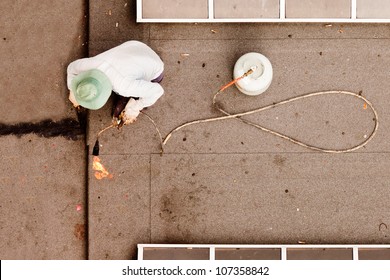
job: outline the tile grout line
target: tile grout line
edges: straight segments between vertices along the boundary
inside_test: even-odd
[[[85,179],[85,215],[85,227],[84,225],[85,233],[85,255],[86,253],[85,259],[90,261],[90,246],[91,242],[90,237],[90,209],[90,187],[89,170],[90,164],[89,160],[90,160],[89,147],[88,140],[89,142],[89,137],[90,123],[89,125],[90,118],[90,114],[88,110],[85,117],[84,140],[83,139],[85,148],[84,153],[85,151],[84,160],[86,161],[84,165],[86,169],[84,173]],[[85,24],[84,30],[85,34],[85,41],[89,43],[85,45],[84,57],[88,57],[90,53],[90,43],[89,45],[90,37],[90,32],[91,28],[90,26],[91,22],[90,21],[91,7],[89,1],[84,1],[84,15],[85,13],[84,21],[85,19],[84,25]]]
[[[86,258],[84,259],[89,260],[90,258],[90,224],[89,226],[90,218],[90,201],[89,197],[90,193],[89,189],[90,185],[89,174],[89,169],[90,165],[89,160],[90,155],[89,154],[89,146],[90,145],[86,144],[85,149],[85,161],[86,159],[85,168],[86,168],[85,173],[85,225],[86,239],[85,237],[86,243],[86,249],[85,247],[86,254]]]
[[[351,0],[351,18],[352,20],[356,20],[357,18],[357,0]]]
[[[321,37],[323,38],[313,37],[303,37],[287,38],[281,37],[279,38],[243,38],[239,39],[231,38],[210,39],[194,38],[182,38],[172,39],[150,38],[150,41],[205,41],[243,41],[243,40],[252,42],[253,41],[278,41],[287,40],[291,41],[316,40],[321,40],[321,41],[325,40],[329,41],[330,40],[370,40],[390,40],[390,37],[381,37],[375,38],[371,37],[367,38],[368,37],[361,38],[357,37],[341,38],[335,38],[331,37],[329,38]]]
[[[150,228],[149,243],[152,243],[152,155],[150,152],[149,157],[149,188],[150,194],[149,198],[150,208],[149,222]]]
[[[225,152],[217,153],[219,152],[210,153],[204,152],[206,153],[193,153],[191,152],[187,153],[181,152],[164,153],[163,156],[165,155],[169,156],[176,155],[254,155],[277,154],[293,154],[310,155],[308,154],[317,155],[335,155],[337,154],[327,153],[305,152],[298,152],[278,151],[272,151],[268,152]],[[374,152],[376,151],[372,152],[352,152],[348,153],[338,154],[336,155],[353,155],[351,154],[358,155],[373,155],[382,154],[386,155],[390,153],[390,151],[382,151]],[[152,152],[148,153],[128,154],[103,154],[101,155],[108,156],[121,156],[128,155],[132,156],[153,155],[161,155],[161,153],[159,152]]]

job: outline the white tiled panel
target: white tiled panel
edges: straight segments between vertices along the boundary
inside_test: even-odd
[[[214,0],[214,12],[215,18],[279,18],[279,0],[248,0],[244,1],[236,0]]]
[[[143,0],[142,3],[143,18],[152,18],[156,19],[161,18],[165,19],[168,18],[180,19],[185,18],[191,18],[200,19],[208,17],[208,0],[150,0]]]
[[[362,19],[366,18],[389,19],[390,17],[390,0],[357,0],[357,18],[362,18]]]

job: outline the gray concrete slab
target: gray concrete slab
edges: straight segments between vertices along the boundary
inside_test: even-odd
[[[0,80],[0,148],[2,169],[0,183],[0,259],[83,259],[87,257],[86,226],[86,182],[85,143],[82,130],[77,123],[76,114],[68,100],[68,93],[66,85],[66,68],[69,62],[84,55],[87,47],[85,27],[87,18],[85,1],[42,1],[33,4],[29,1],[4,1],[0,2],[0,8],[3,12],[1,24],[0,58],[2,62]],[[64,134],[61,130],[69,132],[73,137],[54,137],[54,134]],[[49,138],[36,136],[44,134]],[[10,134],[19,134],[19,138]]]
[[[379,115],[380,128],[376,137],[363,151],[381,152],[390,150],[386,135],[389,123],[386,112],[389,105],[386,90],[390,85],[386,78],[388,63],[388,39],[364,40],[287,40],[250,41],[232,40],[151,40],[151,46],[160,54],[166,65],[166,76],[162,84],[166,94],[146,112],[155,119],[164,137],[171,130],[181,124],[189,121],[222,115],[211,107],[212,96],[221,86],[231,80],[232,70],[235,62],[241,55],[251,51],[263,53],[270,59],[274,69],[274,79],[268,91],[261,96],[251,97],[240,94],[236,88],[229,89],[219,99],[227,111],[236,113],[253,109],[307,93],[331,90],[345,90],[363,94],[373,103]],[[364,107],[364,102],[352,97],[322,96],[300,101],[254,115],[248,118],[267,127],[286,134],[309,144],[331,149],[340,149],[354,146],[364,141],[374,128],[373,113]],[[195,125],[184,129],[173,135],[165,148],[167,153],[211,153],[305,151],[308,150],[254,129],[234,120],[215,123]],[[105,134],[102,138],[105,153],[126,153],[135,154],[159,151],[158,138],[153,126],[146,118],[140,117],[140,122],[126,128],[120,133],[114,130]],[[91,122],[90,131],[92,139],[88,143],[93,144],[97,132],[110,122],[109,104],[106,110],[95,114],[102,116],[97,122]]]
[[[83,150],[83,141],[70,141],[63,138],[47,139],[32,135],[27,135],[20,138],[9,136],[0,139],[0,145],[2,173],[0,179],[0,255],[1,259],[86,259],[86,224],[85,215],[87,207],[85,197],[85,168],[82,164],[85,158],[85,154],[79,152]]]
[[[264,154],[205,155],[195,154],[152,156],[152,202],[151,231],[153,243],[248,243],[261,244],[296,243],[300,241],[308,243],[388,243],[388,234],[378,230],[380,224],[388,220],[389,211],[387,200],[382,198],[389,196],[387,169],[390,163],[387,154],[367,154],[362,162],[356,154],[341,155],[268,153]]]
[[[0,121],[2,129],[25,122],[34,123],[47,119],[58,121],[77,118],[68,101],[65,83],[66,67],[69,62],[86,54],[85,50],[89,45],[89,54],[94,55],[131,39],[141,40],[151,45],[166,62],[167,75],[163,82],[167,94],[146,112],[156,120],[164,135],[171,129],[184,121],[218,115],[210,106],[212,92],[231,78],[231,69],[238,57],[248,51],[260,51],[270,58],[275,70],[275,79],[268,93],[255,101],[230,90],[222,102],[233,111],[271,103],[301,93],[332,88],[360,91],[374,103],[380,115],[380,128],[376,137],[364,150],[351,154],[338,156],[313,153],[242,125],[236,121],[193,127],[174,136],[165,155],[160,158],[157,135],[148,119],[140,117],[138,122],[120,132],[113,130],[101,137],[102,161],[113,175],[112,179],[98,181],[91,170],[85,170],[85,144],[80,134],[72,141],[63,137],[43,138],[30,134],[19,137],[2,134],[0,141],[3,171],[0,181],[0,259],[134,259],[137,243],[161,242],[264,243],[272,242],[293,243],[300,241],[318,243],[388,243],[389,233],[382,223],[388,224],[388,145],[387,140],[389,103],[385,93],[389,86],[388,78],[390,25],[382,24],[136,24],[135,19],[135,0],[89,1],[90,20],[88,45],[86,41],[86,7],[84,1],[64,2],[45,2],[32,6],[25,1],[2,1],[0,6],[6,13],[2,16],[1,58],[4,72],[0,79],[0,89],[8,94],[0,95]],[[342,146],[359,139],[372,125],[369,114],[358,102],[355,106],[348,100],[310,100],[300,106],[293,104],[255,118],[296,137],[303,136],[309,141]],[[110,103],[102,109],[90,114],[88,144],[94,144],[96,132],[110,122]],[[330,113],[328,127],[322,122],[324,113]],[[87,171],[89,184],[88,201],[85,186]],[[334,115],[333,110],[342,109],[345,115]],[[313,126],[312,121],[321,122]],[[340,120],[345,122],[336,127]]]
[[[90,158],[90,167],[88,171],[89,181],[88,201],[89,205],[89,259],[132,259],[136,258],[136,243],[150,243],[150,155],[135,156],[127,155],[104,155],[100,156],[101,162],[112,175],[112,179],[106,178],[99,180],[95,178],[94,172],[91,167],[93,158]]]
[[[44,1],[34,6],[28,1],[1,1],[0,9],[7,12],[2,17],[2,25],[0,50],[2,59],[2,74],[0,78],[0,89],[3,93],[0,98],[1,123],[13,123],[23,121],[30,121],[35,122],[48,118],[58,120],[66,116],[75,116],[67,101],[66,68],[71,61],[83,55],[87,46],[84,28],[87,14],[84,5],[84,1],[78,0],[71,3],[63,0],[54,2]],[[12,110],[8,108],[19,108]]]
[[[135,24],[135,1],[90,1],[91,22],[89,51],[92,56],[128,40],[140,40],[150,45],[165,60],[166,74],[162,84],[166,94],[146,111],[156,122],[164,136],[172,129],[183,122],[220,115],[210,107],[213,93],[231,79],[234,63],[243,53],[257,51],[269,57],[274,67],[274,79],[270,89],[263,95],[251,99],[230,88],[220,99],[224,106],[233,112],[270,104],[297,95],[322,90],[341,89],[360,92],[372,101],[379,114],[380,127],[374,140],[365,148],[351,154],[331,155],[313,152],[244,125],[234,120],[191,127],[175,134],[168,143],[165,154],[160,157],[157,135],[151,123],[141,115],[137,122],[121,131],[111,130],[101,136],[101,158],[106,167],[115,174],[124,171],[120,185],[111,180],[99,181],[89,175],[90,201],[90,258],[135,258],[135,243],[295,243],[302,241],[309,243],[388,243],[389,233],[380,223],[388,224],[387,187],[388,151],[387,134],[389,123],[387,114],[389,103],[387,98],[389,54],[390,25],[384,24]],[[339,148],[359,141],[373,126],[372,117],[361,102],[345,98],[318,98],[284,106],[250,118],[268,126],[315,144]],[[88,139],[87,143],[93,146],[98,131],[110,123],[111,104],[107,104],[102,110],[90,112]],[[121,201],[121,194],[134,195],[136,212],[131,212],[130,206]],[[150,218],[144,217],[146,207],[140,201],[146,199],[146,186],[149,179]],[[132,174],[134,158],[139,159],[137,166],[144,166],[136,174]],[[114,203],[119,208],[107,210],[109,203]],[[136,190],[130,177],[137,175]],[[97,197],[97,193],[105,195],[104,204]],[[124,223],[128,217],[135,227]],[[151,156],[151,168],[147,158]],[[143,198],[137,200],[137,193]]]
[[[364,93],[374,104],[383,120],[381,129],[382,133],[387,130],[386,111],[387,106],[386,89],[388,85],[385,76],[388,63],[386,56],[388,40],[379,41],[375,40],[341,40],[320,41],[310,40],[269,40],[265,41],[213,40],[194,41],[190,40],[153,41],[152,45],[162,56],[167,65],[165,85],[166,94],[162,98],[156,110],[160,109],[163,119],[158,122],[163,131],[167,131],[187,121],[216,116],[215,111],[210,107],[212,96],[216,90],[231,79],[231,72],[235,62],[242,54],[252,51],[263,53],[270,59],[274,69],[274,78],[270,88],[263,95],[251,98],[241,94],[236,94],[237,90],[229,90],[221,99],[230,112],[242,112],[306,93],[325,90],[341,89]],[[266,118],[259,122],[266,126],[284,132],[299,139],[307,139],[309,143],[314,136],[319,146],[326,146],[330,140],[323,135],[313,135],[314,126],[324,127],[327,120],[334,124],[339,122],[350,127],[349,119],[351,111],[347,111],[349,99],[338,100],[333,97],[326,97],[299,102],[279,109],[260,114]],[[254,134],[259,136],[258,131],[243,126],[232,121],[225,123],[198,125],[187,128],[178,134],[177,138],[172,137],[173,144],[168,144],[166,148],[168,152],[184,151],[178,147],[185,146],[185,152],[233,152],[280,151],[268,135],[256,142]],[[363,138],[372,125],[372,116],[368,116],[359,101],[353,105],[357,110],[355,112]],[[386,141],[378,135],[375,141],[384,145],[375,144],[370,147],[377,151],[389,151]],[[298,117],[298,126],[292,125],[295,113],[302,117],[307,116],[309,121],[299,128],[302,118]],[[336,129],[338,133],[330,135],[338,144],[342,131],[343,124],[337,128],[333,124],[331,130]],[[287,141],[288,151],[300,151],[300,147],[292,147]],[[247,141],[237,139],[234,135],[251,136]],[[367,62],[372,71],[378,71],[374,79],[371,71],[367,71]],[[241,141],[253,144],[251,147],[242,147]],[[182,58],[181,53],[189,53],[188,57]],[[175,139],[185,139],[187,141],[181,143]],[[375,83],[376,78],[380,79],[382,83]],[[210,135],[219,135],[218,140]],[[263,147],[268,143],[273,147]],[[191,137],[196,137],[192,143]],[[363,118],[367,127],[362,123]],[[288,133],[286,127],[291,129]],[[306,126],[311,122],[311,127]],[[186,108],[183,104],[189,104]],[[169,128],[165,128],[165,122]]]
[[[92,56],[102,52],[108,49],[116,46],[123,42],[131,39],[136,40],[143,40],[149,36],[149,24],[138,24],[135,22],[136,0],[111,0],[103,1],[89,0],[89,11],[90,15],[89,22],[89,55]]]

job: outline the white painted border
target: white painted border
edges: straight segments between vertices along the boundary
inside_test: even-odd
[[[210,250],[209,259],[211,260],[215,260],[215,249],[232,248],[236,249],[238,248],[242,249],[246,248],[255,249],[281,249],[281,260],[287,260],[287,249],[302,249],[325,248],[329,248],[352,249],[353,254],[352,259],[357,261],[359,258],[359,249],[390,249],[390,245],[371,245],[367,244],[357,245],[356,244],[350,245],[330,245],[323,244],[319,245],[303,244],[299,245],[295,244],[291,245],[247,245],[249,244],[241,245],[235,245],[231,244],[227,245],[209,244],[138,244],[138,260],[143,260],[143,252],[144,248],[192,248],[190,249],[199,248],[207,248]]]
[[[357,0],[351,0],[351,18],[286,18],[285,15],[286,4],[286,0],[280,0],[279,7],[279,18],[214,18],[214,0],[208,0],[208,17],[210,18],[204,19],[189,18],[181,19],[163,19],[143,18],[142,4],[142,0],[137,0],[136,4],[137,6],[137,22],[144,23],[224,23],[222,22],[231,23],[243,23],[247,22],[260,23],[280,23],[284,22],[289,23],[300,23],[298,22],[307,23],[357,23],[390,23],[390,18],[386,19],[367,19],[357,18]]]
[[[209,255],[209,259],[211,260],[215,260],[215,246],[210,246],[209,249],[210,247]]]
[[[214,19],[214,0],[208,0],[208,16],[210,20]]]
[[[357,18],[357,0],[351,0],[351,20],[356,20]]]
[[[137,0],[136,3],[136,10],[137,16],[136,14],[137,22],[142,22],[144,21],[143,16],[143,5],[142,0]]]
[[[281,249],[281,260],[287,260],[287,246],[282,246]]]
[[[279,5],[279,18],[280,20],[284,20],[286,17],[286,3],[285,1],[287,0],[280,0]]]
[[[301,23],[299,22],[308,23],[370,23],[390,23],[390,19],[361,19],[359,18],[354,20],[345,18],[287,18],[283,19],[277,18],[230,18],[206,19],[188,19],[190,18],[182,19],[153,19],[149,18],[147,19],[138,19],[137,22],[142,23],[244,23],[248,22],[255,23],[284,23],[282,22],[291,23]]]
[[[354,246],[353,249],[353,260],[359,260],[359,251],[357,246]]]

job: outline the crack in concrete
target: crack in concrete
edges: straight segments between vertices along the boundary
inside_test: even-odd
[[[85,129],[75,120],[70,118],[66,118],[56,122],[49,119],[41,121],[37,123],[21,123],[10,125],[0,123],[0,136],[14,135],[19,138],[24,135],[33,133],[41,137],[50,138],[62,136],[69,140],[75,141],[80,139],[79,136],[85,136]]]

